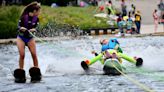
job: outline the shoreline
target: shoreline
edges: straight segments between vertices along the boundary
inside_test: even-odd
[[[135,37],[139,37],[154,36],[164,36],[164,27],[163,27],[164,25],[160,24],[159,23],[157,31],[158,32],[154,33],[154,25],[148,25],[142,24],[141,27],[141,34],[132,34],[126,35],[122,38]],[[47,41],[58,41],[62,39],[63,40],[69,40],[76,39],[80,39],[84,38],[83,39],[90,36],[90,35],[84,35],[83,36],[79,36],[75,37],[71,36],[61,36],[51,37],[47,37],[36,39],[38,38],[35,38],[36,42],[41,42],[39,39],[41,39],[41,40],[46,42]],[[12,38],[8,39],[0,39],[0,45],[3,44],[16,44],[16,38]],[[105,35],[106,36],[120,38],[120,37],[115,36],[115,34],[109,34]],[[99,37],[97,36],[102,36],[104,35],[91,35],[92,36],[92,37],[96,36]]]
[[[42,42],[51,41],[58,41],[62,39],[63,40],[69,40],[76,39],[80,39],[85,38],[90,36],[76,36],[78,37],[65,36],[61,37],[57,36],[59,37],[55,36],[57,37],[52,37],[38,38],[40,39],[34,38],[36,41],[37,42],[41,42],[42,43],[40,40],[44,41]],[[123,38],[138,37],[142,37],[153,36],[151,37],[156,36],[164,36],[164,32],[158,32],[156,33],[139,34],[134,34],[130,35],[132,34],[126,35],[123,37],[118,37],[114,35],[116,34],[103,35],[106,36],[112,37]],[[12,38],[8,39],[0,39],[0,45],[3,44],[16,44],[16,38]],[[94,37],[98,36],[97,37],[101,35],[94,35],[92,36]],[[101,36],[103,36],[102,34]]]

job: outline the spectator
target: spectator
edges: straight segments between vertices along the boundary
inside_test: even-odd
[[[122,16],[126,16],[127,14],[127,10],[126,9],[127,7],[125,3],[125,0],[122,0],[121,6],[122,10]]]
[[[135,8],[134,4],[131,4],[131,7],[130,12],[133,16],[134,15],[136,11],[136,6]]]
[[[137,33],[140,34],[141,21],[141,16],[140,11],[137,11],[135,15],[135,22],[137,29]]]
[[[127,24],[127,33],[131,33],[132,35],[132,29],[133,21],[130,14],[128,15]]]
[[[155,9],[153,13],[154,25],[155,25],[154,32],[157,32],[158,24],[158,19],[157,10]]]
[[[117,20],[117,24],[120,32],[119,31],[118,36],[124,36],[124,30],[123,29],[125,24],[126,24],[122,17],[123,16],[119,16]]]
[[[162,15],[164,14],[164,4],[163,0],[160,0],[160,3],[158,4],[158,8],[160,11],[159,21],[160,23],[162,19]]]

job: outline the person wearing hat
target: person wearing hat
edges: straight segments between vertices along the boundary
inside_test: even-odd
[[[140,34],[141,22],[141,16],[140,11],[137,11],[135,15],[135,22],[137,29],[138,30],[136,30],[138,34]]]

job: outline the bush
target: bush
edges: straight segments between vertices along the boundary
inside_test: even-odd
[[[37,1],[42,3],[42,5],[52,5],[50,4],[55,3],[60,6],[67,6],[67,5],[70,1],[74,1],[72,0],[22,0],[22,4],[25,5],[26,5],[34,1]]]
[[[1,33],[0,37],[1,39],[8,38],[15,38],[17,33],[16,28],[16,27],[15,23],[12,22],[0,21],[0,26],[1,24],[0,29],[0,35]]]
[[[18,19],[20,15],[20,10],[21,12],[20,8],[19,8],[15,6],[10,6],[12,7],[1,7],[0,10],[1,11],[0,14],[0,35],[1,33],[0,38],[12,38],[16,36],[17,31],[17,27]]]

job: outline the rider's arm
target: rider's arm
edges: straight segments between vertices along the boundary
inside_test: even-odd
[[[90,52],[96,56],[98,56],[98,53],[94,51]]]

